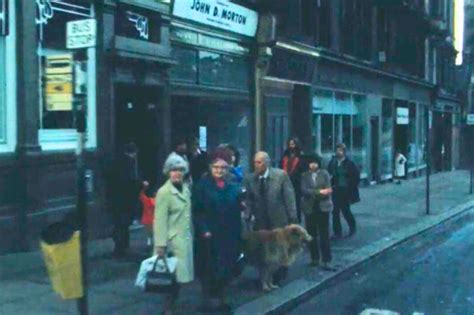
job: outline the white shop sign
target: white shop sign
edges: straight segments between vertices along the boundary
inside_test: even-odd
[[[71,21],[67,23],[66,42],[66,49],[74,49],[94,47],[96,44],[96,30],[97,28],[95,19],[85,19],[83,20]]]
[[[401,107],[397,107],[397,116],[396,121],[397,125],[408,125],[409,123],[409,109],[407,108]]]
[[[230,2],[226,0],[175,0],[173,7],[173,15],[179,17],[229,31],[248,36],[254,37],[257,31],[258,19],[258,14],[257,12],[236,4]]]

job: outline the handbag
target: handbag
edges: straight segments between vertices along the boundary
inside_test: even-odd
[[[154,264],[152,269],[146,273],[145,282],[145,292],[162,293],[171,293],[176,286],[177,285],[175,273],[170,271],[169,265],[166,257],[157,257]],[[156,268],[160,260],[163,260],[164,270],[157,270]]]

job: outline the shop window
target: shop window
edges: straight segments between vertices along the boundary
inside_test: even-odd
[[[6,133],[7,135],[6,128],[6,96],[5,89],[6,91],[5,80],[6,73],[5,68],[6,62],[4,62],[5,58],[5,41],[3,37],[0,37],[0,144],[6,144]]]
[[[426,112],[425,107],[423,104],[419,104],[418,110],[419,118],[419,129],[418,127],[419,138],[418,143],[419,143],[417,159],[418,161],[418,167],[421,168],[425,167],[426,163],[426,156],[425,152],[426,146]]]
[[[14,151],[16,143],[16,80],[15,76],[16,72],[16,62],[15,43],[16,31],[14,27],[9,27],[9,25],[14,25],[14,10],[10,9],[14,7],[14,1],[9,2],[9,9],[5,0],[0,0],[0,152],[10,152]]]
[[[199,83],[205,85],[212,85],[232,88],[247,89],[249,84],[249,77],[250,73],[248,61],[245,59],[228,55],[221,54],[203,51],[199,51]]]
[[[410,103],[409,108],[409,116],[408,135],[408,139],[407,164],[409,170],[413,170],[416,168],[417,162],[418,149],[416,136],[417,126],[416,103]]]
[[[181,81],[196,84],[197,82],[197,51],[177,46],[173,48],[172,55],[177,61],[179,66],[171,67],[170,74],[170,79],[177,81]]]
[[[393,104],[392,100],[384,99],[382,103],[382,126],[381,149],[382,154],[381,167],[381,173],[384,178],[388,178],[392,177],[393,173],[393,159],[394,155],[393,148]]]
[[[85,49],[86,61],[80,61],[77,55],[77,51],[66,50],[66,25],[68,21],[80,20],[94,17],[94,7],[86,0],[62,0],[55,1],[45,0],[36,2],[37,6],[37,25],[39,41],[38,51],[40,64],[40,121],[39,140],[43,149],[71,149],[75,147],[76,133],[74,127],[73,105],[80,95],[87,100],[87,118],[88,122],[87,141],[87,147],[95,147],[95,48]],[[77,75],[73,80],[73,74]]]
[[[353,95],[353,103],[356,113],[353,118],[352,137],[353,144],[352,145],[352,153],[351,155],[353,160],[358,166],[361,173],[361,177],[363,178],[367,177],[368,172],[367,153],[367,117],[367,97],[362,95]]]

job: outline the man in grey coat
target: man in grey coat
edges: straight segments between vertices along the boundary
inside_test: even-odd
[[[283,227],[296,222],[296,205],[294,189],[288,176],[282,170],[270,167],[271,161],[269,155],[265,152],[257,152],[254,158],[254,173],[245,178],[244,185],[247,195],[247,205],[252,214],[255,216],[255,230],[269,230]]]
[[[244,185],[246,192],[247,206],[250,211],[255,217],[255,230],[269,230],[284,227],[292,223],[296,223],[296,205],[294,189],[289,177],[281,170],[271,167],[271,160],[267,152],[257,152],[254,158],[254,173],[245,178]],[[282,280],[286,278],[288,270],[286,267],[281,267],[273,276],[273,280],[278,285]]]

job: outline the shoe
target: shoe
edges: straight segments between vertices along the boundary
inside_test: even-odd
[[[310,266],[313,267],[317,267],[321,264],[319,264],[319,260],[313,260],[310,262]]]
[[[356,230],[354,229],[350,231],[348,235],[348,237],[351,237],[355,235],[356,234]]]
[[[333,234],[335,235],[331,236],[331,240],[338,240],[342,239],[342,235],[340,234]]]
[[[321,265],[321,269],[327,271],[337,271],[337,269],[331,266],[329,262],[323,262]]]

